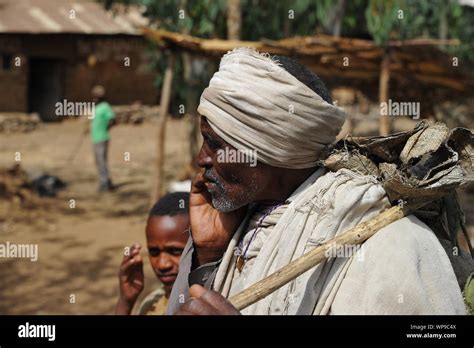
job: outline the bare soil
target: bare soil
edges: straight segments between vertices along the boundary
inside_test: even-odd
[[[75,151],[81,141],[83,125],[78,121],[69,121],[58,124],[42,124],[40,128],[30,133],[0,134],[0,166],[5,167],[15,164],[15,152],[21,153],[21,166],[28,171],[56,175],[69,185],[54,198],[43,198],[40,205],[29,207],[16,202],[0,200],[0,243],[38,244],[39,258],[37,262],[32,262],[28,259],[0,259],[0,314],[112,314],[118,293],[117,275],[124,248],[134,242],[145,243],[144,229],[149,206],[149,198],[154,170],[154,155],[156,151],[156,125],[151,123],[136,125],[118,125],[112,129],[109,153],[109,167],[113,181],[118,187],[116,191],[109,193],[98,193],[97,174],[90,140],[86,134],[73,161],[69,161],[71,153]],[[189,162],[186,122],[170,119],[167,126],[166,161],[165,175],[167,180],[176,179]],[[146,259],[145,263],[146,287],[143,296],[160,284]],[[75,200],[75,208],[70,207],[71,199]],[[125,161],[127,151],[130,155],[130,161]],[[71,298],[75,298],[75,303],[71,303]]]

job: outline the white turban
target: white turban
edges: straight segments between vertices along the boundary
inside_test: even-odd
[[[345,115],[342,110],[326,102],[317,94],[293,76],[268,56],[248,48],[240,48],[226,53],[220,62],[219,71],[215,73],[201,97],[198,112],[206,117],[212,129],[223,139],[238,150],[255,152],[258,160],[271,166],[296,169],[316,167],[321,150],[335,141],[345,119]]]

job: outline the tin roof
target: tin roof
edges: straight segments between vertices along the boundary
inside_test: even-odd
[[[22,33],[39,34],[62,33],[93,34],[122,34],[141,35],[139,27],[148,24],[137,8],[130,8],[126,11],[122,11],[113,14],[105,9],[98,3],[92,0],[0,0],[0,33]]]

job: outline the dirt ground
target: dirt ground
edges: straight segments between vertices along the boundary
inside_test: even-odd
[[[40,128],[30,133],[0,135],[0,167],[6,167],[15,163],[14,158],[16,152],[21,152],[21,166],[31,172],[42,172],[58,176],[69,184],[55,199],[44,199],[44,205],[36,208],[21,208],[18,204],[0,200],[0,242],[39,244],[39,258],[36,263],[26,259],[0,259],[0,314],[112,314],[118,293],[117,271],[123,254],[123,248],[137,241],[143,245],[145,241],[144,230],[154,169],[156,125],[152,123],[137,125],[118,125],[113,129],[109,160],[111,175],[118,188],[115,192],[102,194],[97,193],[96,169],[93,161],[92,148],[88,136],[84,140],[73,162],[68,162],[69,156],[79,144],[81,127],[80,121],[70,121],[59,124],[42,124]],[[168,181],[182,176],[189,161],[188,154],[187,122],[171,119],[168,123],[167,135],[165,176]],[[471,234],[474,234],[474,187],[463,189],[462,200]],[[145,259],[146,288],[143,295],[160,285],[151,270],[147,259]],[[130,152],[130,161],[125,161],[124,152]],[[69,204],[71,199],[75,200],[76,206],[73,210]],[[71,304],[71,294],[76,299]]]
[[[118,189],[111,193],[97,193],[97,179],[91,144],[87,135],[72,163],[67,160],[80,141],[82,125],[79,121],[70,121],[59,124],[44,124],[32,133],[0,135],[0,166],[12,166],[17,151],[21,154],[21,166],[28,171],[46,173],[57,176],[69,184],[55,199],[44,199],[44,206],[33,209],[22,208],[17,204],[0,200],[0,230],[1,242],[38,244],[39,261],[33,263],[28,259],[0,259],[0,314],[112,314],[118,293],[117,274],[124,248],[136,241],[144,245],[145,241],[144,230],[149,204],[149,196],[154,168],[154,155],[156,147],[156,126],[151,123],[136,125],[118,125],[111,130],[112,138],[109,155],[109,164],[112,178]],[[189,160],[187,134],[187,124],[183,121],[169,120],[167,133],[165,177],[174,180],[184,169]],[[145,264],[146,288],[143,295],[160,285],[146,259]],[[75,209],[70,208],[70,199],[75,199]],[[130,152],[130,161],[125,161],[125,152]],[[71,303],[70,298],[75,298],[75,303]]]

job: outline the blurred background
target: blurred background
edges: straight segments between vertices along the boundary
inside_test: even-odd
[[[145,246],[144,226],[150,204],[167,191],[185,189],[195,172],[194,158],[200,146],[199,126],[196,111],[201,93],[218,67],[220,57],[235,47],[254,47],[260,51],[293,57],[319,75],[331,91],[334,102],[346,110],[349,117],[339,137],[381,135],[411,129],[422,119],[431,122],[442,121],[450,127],[474,128],[473,106],[474,70],[474,1],[470,0],[399,0],[213,0],[0,0],[0,243],[34,243],[39,245],[39,262],[22,259],[0,259],[0,314],[111,314],[118,295],[117,273],[124,247],[136,241]],[[104,85],[107,100],[116,114],[117,124],[111,131],[109,167],[116,191],[97,194],[97,177],[91,141],[84,131],[90,122],[85,114],[73,111],[66,116],[56,113],[58,102],[91,103],[91,89],[96,85]],[[381,116],[381,102],[419,102],[420,115]],[[471,240],[474,235],[474,187],[468,186],[460,191]],[[145,258],[146,293],[159,285]]]

